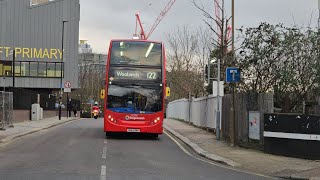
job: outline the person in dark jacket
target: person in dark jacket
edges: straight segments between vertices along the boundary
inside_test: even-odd
[[[75,117],[77,117],[77,107],[76,103],[73,107],[74,118]]]
[[[72,105],[72,104],[70,99],[67,103],[67,109],[68,117],[71,117]]]

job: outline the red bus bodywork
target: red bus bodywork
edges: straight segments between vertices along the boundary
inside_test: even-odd
[[[106,134],[111,133],[122,133],[133,132],[153,134],[163,134],[163,124],[165,107],[166,87],[166,59],[164,46],[162,42],[151,41],[147,40],[126,40],[120,39],[118,40],[111,40],[109,50],[107,62],[106,85],[106,95],[104,101],[105,104],[104,109],[104,130]],[[140,114],[120,113],[109,110],[107,106],[108,94],[108,89],[109,83],[108,85],[110,63],[112,43],[116,41],[131,42],[139,42],[158,43],[162,45],[162,85],[163,83],[162,90],[162,110],[151,114]],[[130,130],[139,130],[137,131],[128,131]]]

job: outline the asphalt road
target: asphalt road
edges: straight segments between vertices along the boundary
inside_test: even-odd
[[[163,135],[157,140],[151,138],[138,136],[130,137],[119,137],[106,139],[102,128],[104,124],[102,120],[83,119],[47,130],[36,133],[16,140],[11,143],[0,148],[0,179],[3,180],[52,180],[79,180],[83,179],[138,180],[184,180],[243,179],[247,180],[254,179],[269,179],[267,178],[236,171],[206,163],[188,155],[180,149],[178,145],[167,136]]]

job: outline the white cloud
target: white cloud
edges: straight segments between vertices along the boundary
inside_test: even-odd
[[[81,0],[80,39],[87,39],[94,49],[95,52],[107,53],[108,44],[111,39],[116,38],[131,38],[134,32],[135,26],[135,13],[139,11],[146,30],[148,32],[161,10],[169,0]],[[311,14],[313,14],[312,25],[316,25],[318,13],[317,8],[317,0],[235,0],[236,4],[236,26],[255,26],[262,21],[276,24],[283,23],[286,25],[293,25],[294,23],[300,26],[307,26],[310,20]],[[204,18],[201,12],[194,7],[193,0],[177,0],[171,10],[163,20],[151,37],[151,39],[165,41],[165,35],[173,30],[178,26],[188,25],[195,28],[199,26],[204,26],[202,19]],[[203,4],[207,9],[213,13],[213,0],[194,0]],[[231,0],[225,0],[227,9],[230,9],[230,4]],[[230,11],[227,13],[230,15]]]

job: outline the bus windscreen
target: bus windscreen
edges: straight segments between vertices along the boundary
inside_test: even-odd
[[[162,87],[158,85],[158,86],[153,85],[123,84],[113,84],[109,85],[107,106],[109,110],[120,113],[143,114],[148,114],[158,112],[162,110],[162,100],[161,102],[163,92],[162,91]]]
[[[158,43],[148,42],[123,41],[116,41],[112,42],[112,48],[110,60],[110,64],[113,65],[135,65],[156,66],[161,66],[162,64],[162,45]]]

